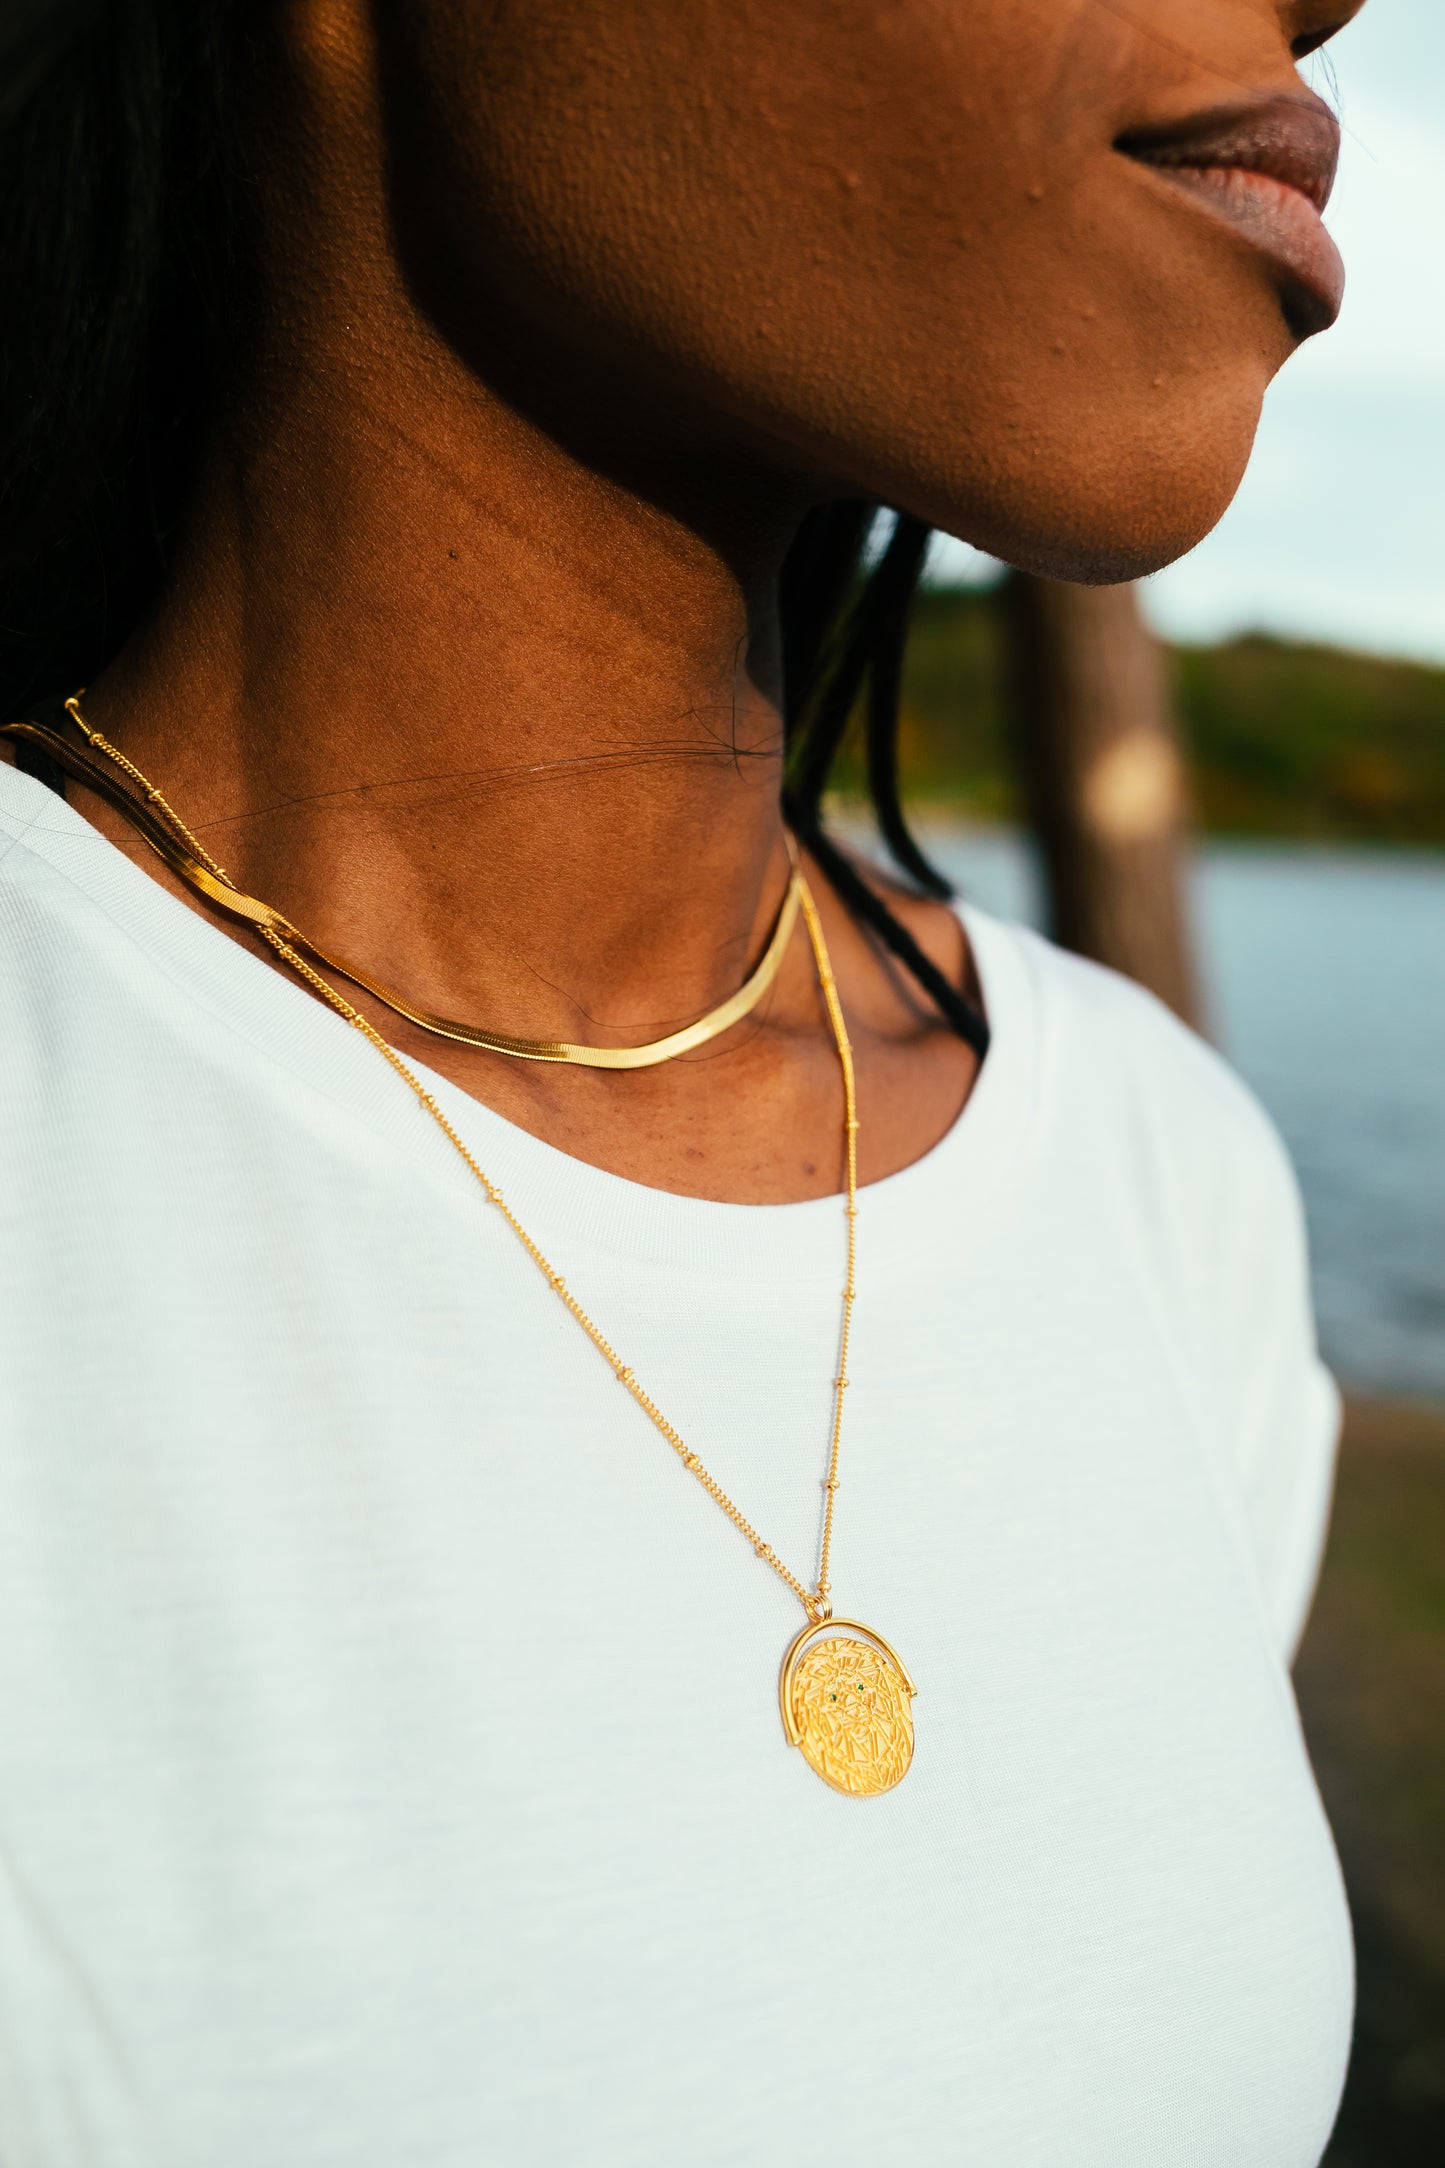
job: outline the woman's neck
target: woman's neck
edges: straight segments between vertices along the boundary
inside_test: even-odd
[[[401,258],[379,61],[367,15],[339,35],[335,11],[300,5],[281,12],[260,58],[253,148],[263,241],[250,346],[161,615],[95,691],[100,724],[177,794],[217,858],[323,942],[360,953],[436,1007],[506,1015],[523,1034],[586,1037],[583,1022],[693,1013],[719,996],[781,883],[776,567],[806,498],[760,455],[749,460],[687,396],[642,398],[627,362],[569,349],[564,327],[529,328],[520,309],[456,322],[460,286],[443,268]]]
[[[246,454],[220,455],[161,614],[87,696],[86,712],[161,788],[239,885],[283,910],[312,938],[428,1006],[515,1035],[615,1044],[651,1039],[697,1016],[739,986],[762,948],[786,883],[773,591],[786,522],[760,504],[755,524],[765,546],[744,568],[654,501],[578,471],[504,412],[467,439],[414,397],[406,414],[360,393],[323,402],[309,389]],[[838,1066],[806,941],[795,939],[766,1005],[693,1059],[627,1075],[515,1062],[429,1038],[355,996],[393,1043],[564,1150],[650,1185],[747,1203],[830,1193],[842,1177]],[[819,895],[859,1068],[862,1179],[870,1181],[919,1156],[953,1120],[975,1074],[971,1054],[879,961],[830,896]],[[931,906],[907,906],[913,933],[956,982],[965,964],[958,922]],[[117,814],[85,797],[85,813],[153,874],[156,861]]]
[[[369,65],[327,42],[322,10],[314,43],[290,57],[258,152],[267,198],[258,332],[159,613],[93,690],[87,711],[167,794],[236,881],[284,911],[308,934],[426,1005],[515,1035],[613,1043],[652,1038],[708,1009],[744,979],[785,889],[776,585],[781,556],[809,497],[766,446],[739,443],[721,418],[655,386],[644,400],[626,360],[568,350],[565,326],[531,334],[521,316],[440,330],[397,261]],[[767,1005],[691,1061],[626,1075],[515,1062],[424,1038],[378,1008],[374,1019],[396,1043],[565,1150],[656,1185],[751,1201],[826,1193],[841,1177],[838,1068],[806,943],[795,940]],[[953,1118],[974,1072],[967,1050],[887,975],[844,914],[823,904],[859,1060],[864,1180],[918,1156]],[[962,969],[958,922],[922,906],[913,929],[945,970]],[[88,802],[83,809],[128,852],[146,853],[118,817]]]
[[[728,989],[779,891],[781,730],[772,595],[783,508],[759,505],[753,559],[741,570],[675,513],[583,467],[475,384],[447,404],[416,370],[389,390],[370,373],[294,379],[250,436],[219,454],[163,612],[95,691],[93,718],[177,799],[205,843],[243,886],[275,903],[323,944],[356,954],[439,1009],[497,1017],[529,1036],[637,1036],[706,1007]]]

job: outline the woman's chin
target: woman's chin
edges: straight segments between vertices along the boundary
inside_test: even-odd
[[[1228,496],[1208,516],[1159,524],[1141,532],[1136,526],[1118,532],[1091,527],[1071,534],[1057,531],[1021,534],[1006,548],[990,552],[1018,570],[1051,579],[1092,586],[1118,584],[1148,577],[1178,560],[1201,542],[1217,523],[1229,503]]]
[[[1080,468],[1063,461],[981,505],[935,504],[932,512],[916,507],[931,523],[1021,570],[1044,577],[1088,585],[1115,584],[1152,575],[1188,553],[1210,533],[1231,505],[1244,475],[1257,423],[1257,408],[1225,443],[1196,444],[1194,458],[1181,458],[1181,441],[1120,447],[1114,459],[1091,459]]]

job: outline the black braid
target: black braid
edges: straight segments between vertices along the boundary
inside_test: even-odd
[[[988,1050],[990,1035],[986,1020],[927,956],[877,892],[863,878],[851,861],[816,823],[800,825],[795,818],[794,831],[826,875],[830,884],[856,918],[873,930],[922,987],[950,1027],[982,1058]]]
[[[791,803],[814,821],[836,755],[881,640],[888,639],[892,623],[911,592],[916,575],[896,532],[872,576],[864,583],[831,646],[822,643],[804,694],[804,721],[794,740],[788,785]]]
[[[785,699],[789,763],[783,803],[791,828],[812,854],[848,910],[879,937],[916,980],[951,1028],[982,1056],[989,1043],[988,1023],[927,957],[887,904],[823,829],[821,801],[839,748],[865,679],[867,684],[867,779],[881,834],[895,863],[927,893],[948,898],[952,888],[921,852],[907,827],[898,792],[897,749],[901,673],[911,602],[925,558],[931,530],[911,517],[899,515],[887,548],[870,574],[860,578],[859,562],[869,526],[868,507],[836,506],[804,523],[786,564],[781,588]]]
[[[903,605],[887,612],[880,624],[871,664],[866,714],[867,783],[882,837],[893,859],[925,892],[944,899],[953,893],[948,883],[923,855],[906,824],[899,796],[898,740],[903,663],[908,631],[908,607],[921,575],[932,531],[920,521],[900,515],[888,557],[898,556],[897,582]]]
[[[820,507],[807,514],[785,561],[780,582],[779,604],[784,630],[784,720],[790,735],[802,717],[828,641],[856,582],[859,558],[875,516],[875,506],[862,502],[842,502]]]

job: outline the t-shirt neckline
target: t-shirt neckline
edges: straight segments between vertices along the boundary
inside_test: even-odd
[[[165,889],[65,801],[29,776],[0,763],[0,829],[12,838],[0,855],[23,848],[71,885],[185,998],[307,1087],[427,1165],[432,1176],[474,1187],[474,1179],[401,1082],[343,1019]],[[409,1064],[529,1230],[565,1236],[600,1252],[684,1271],[704,1265],[723,1276],[787,1280],[836,1273],[841,1196],[767,1204],[728,1203],[651,1187],[574,1157],[503,1116],[420,1060]],[[859,1191],[861,1268],[905,1266],[916,1248],[920,1215],[955,1213],[959,1249],[975,1248],[1004,1197],[1030,1122],[1037,1078],[1037,990],[1028,935],[967,903],[960,903],[992,1031],[990,1049],[967,1101],[944,1135],[915,1161]]]

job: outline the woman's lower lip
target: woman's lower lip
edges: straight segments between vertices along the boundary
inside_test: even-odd
[[[1285,307],[1292,329],[1302,338],[1328,328],[1338,316],[1344,292],[1345,270],[1342,258],[1312,201],[1297,189],[1266,174],[1239,167],[1200,167],[1158,164],[1150,169],[1181,189],[1252,242],[1286,278]]]

